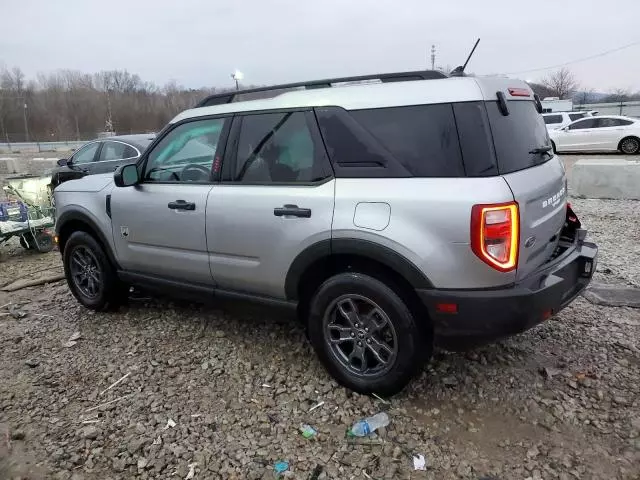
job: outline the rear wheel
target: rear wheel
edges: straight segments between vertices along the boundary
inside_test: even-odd
[[[98,311],[103,311],[121,303],[124,290],[121,283],[118,279],[114,268],[106,255],[102,246],[89,233],[79,231],[73,233],[66,242],[64,249],[63,262],[66,279],[72,293],[81,304],[88,308]]]
[[[378,279],[360,273],[342,273],[329,278],[319,288],[311,301],[308,323],[309,337],[321,361],[332,376],[341,384],[359,393],[392,395],[403,389],[422,366],[425,356],[430,357],[433,342],[423,336],[410,310],[399,295]]]
[[[633,137],[627,137],[620,142],[619,149],[622,153],[629,155],[634,155],[640,153],[640,139]]]

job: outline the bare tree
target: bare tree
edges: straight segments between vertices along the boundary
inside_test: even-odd
[[[566,68],[563,68],[542,79],[541,83],[553,93],[553,95],[561,99],[566,99],[570,97],[572,93],[576,91],[578,84],[573,74]]]
[[[579,92],[577,96],[577,100],[580,106],[581,105],[588,104],[592,102],[594,99],[594,91],[591,87],[590,89],[584,90]]]
[[[630,90],[622,88],[618,88],[611,91],[603,100],[610,103],[618,103],[628,101],[632,98],[632,94]]]

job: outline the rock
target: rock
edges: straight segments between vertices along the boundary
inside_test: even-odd
[[[141,470],[146,468],[149,463],[149,461],[144,457],[139,457],[137,461],[137,466],[138,470]]]
[[[402,455],[402,449],[398,446],[396,446],[393,450],[392,457],[393,459],[398,460]]]
[[[13,430],[10,436],[11,440],[14,440],[21,441],[25,439],[25,435],[24,431],[20,430]]]
[[[118,457],[119,458],[114,458],[112,461],[112,466],[115,471],[119,473],[123,472],[125,470],[126,466],[126,460],[127,459]]]
[[[40,363],[37,359],[28,359],[25,363],[28,367],[32,368],[36,368]]]
[[[91,440],[95,440],[98,436],[100,432],[100,430],[96,427],[91,425],[91,426],[84,427],[82,433],[83,438]]]
[[[452,376],[447,376],[442,379],[443,384],[448,387],[454,387],[458,385],[458,381],[456,377]]]
[[[127,451],[132,455],[136,453],[140,450],[142,449],[146,442],[146,439],[142,438],[132,438],[128,443],[127,447]]]
[[[537,457],[540,453],[537,447],[535,446],[534,446],[528,450],[527,453],[527,457],[531,459],[533,459]]]

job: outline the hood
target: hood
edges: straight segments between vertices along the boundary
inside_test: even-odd
[[[56,187],[55,192],[98,192],[113,183],[113,173],[106,173],[104,174],[89,175],[79,179],[67,181]]]

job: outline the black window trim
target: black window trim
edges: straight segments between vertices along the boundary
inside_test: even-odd
[[[272,109],[241,112],[235,112],[227,141],[227,147],[222,162],[220,183],[224,185],[245,186],[312,187],[320,186],[334,179],[335,177],[331,164],[314,115],[312,107],[300,107],[296,108]],[[321,165],[325,178],[314,182],[241,182],[234,180],[234,174],[236,170],[238,148],[241,128],[243,119],[247,116],[283,113],[298,113],[303,113],[309,131],[312,137],[315,149],[321,149],[319,153],[321,157]]]
[[[213,185],[220,182],[220,168],[218,172],[214,172],[213,165],[218,158],[222,159],[224,154],[229,136],[230,126],[234,118],[235,113],[226,113],[211,115],[190,117],[168,125],[161,131],[147,148],[136,163],[138,174],[140,180],[139,184],[166,185]],[[210,177],[208,181],[192,181],[188,182],[178,181],[149,181],[144,178],[149,155],[165,137],[178,127],[185,124],[203,120],[220,119],[218,118],[226,119],[222,129],[214,157]]]

